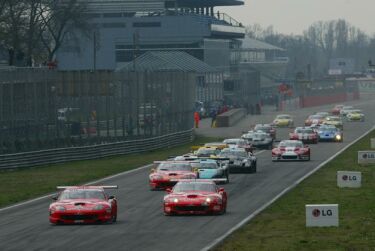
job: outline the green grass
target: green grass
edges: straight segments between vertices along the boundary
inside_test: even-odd
[[[357,150],[370,150],[370,138],[375,138],[375,130],[363,139],[348,149],[300,184],[290,192],[277,201],[247,224],[229,237],[218,247],[215,251],[256,250],[343,250],[349,251],[366,250],[375,250],[375,165],[361,166],[357,165]],[[339,227],[305,228],[305,204],[335,204],[339,204]],[[342,189],[337,188],[336,172],[340,170],[362,172],[362,188],[351,189],[347,188]]]
[[[166,159],[168,156],[182,154],[190,151],[190,146],[212,141],[216,141],[221,139],[199,137],[189,144],[176,147],[139,154],[126,155],[94,160],[78,161],[68,163],[29,168],[15,169],[14,170],[0,171],[0,207],[2,207],[18,202],[56,191],[56,185],[73,185],[82,184],[118,173],[136,168],[153,162],[153,161]]]

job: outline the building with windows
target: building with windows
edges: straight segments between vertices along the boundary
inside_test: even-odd
[[[215,6],[224,6],[243,5],[243,1],[233,0],[207,0],[203,1],[191,0],[138,0],[113,0],[109,1],[101,0],[81,0],[87,3],[87,16],[92,28],[86,35],[81,34],[76,38],[67,41],[57,54],[60,70],[115,70],[118,64],[128,62],[148,51],[178,50],[183,51],[212,66],[222,70],[228,70],[230,65],[230,48],[234,39],[243,38],[245,34],[245,28],[240,23],[224,13],[215,12]]]
[[[284,49],[258,40],[246,37],[246,38],[238,40],[239,44],[231,52],[231,65],[241,65],[242,68],[259,72],[259,85],[260,91],[259,95],[271,95],[277,93],[277,88],[285,79],[286,71],[289,60]]]

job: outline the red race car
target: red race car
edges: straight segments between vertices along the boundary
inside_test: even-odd
[[[314,114],[316,115],[310,115],[305,121],[305,126],[311,126],[313,124],[318,125],[319,123],[319,125],[323,123],[324,121],[324,117],[320,115]]]
[[[180,179],[194,179],[198,178],[198,171],[193,168],[189,161],[164,161],[160,162],[154,162],[158,165],[156,169],[152,169],[149,178],[149,183],[151,190],[164,189],[173,187]]]
[[[299,140],[303,142],[304,143],[312,143],[317,144],[318,142],[318,136],[317,132],[312,129],[314,128],[308,127],[298,127],[293,131],[295,132],[290,133],[289,136],[290,140]]]
[[[108,196],[103,189],[117,189],[117,186],[61,186],[56,188],[64,190],[54,197],[55,202],[49,205],[49,221],[53,224],[64,224],[87,223],[95,223],[116,222],[117,218],[117,201],[114,196]]]
[[[217,187],[213,180],[205,180],[181,180],[171,189],[167,189],[168,194],[164,198],[164,215],[189,214],[223,214],[226,212],[227,202],[227,195],[224,189]]]
[[[336,105],[331,111],[332,114],[335,115],[340,115],[340,112],[344,106],[345,105]]]
[[[272,161],[289,161],[294,160],[305,161],[309,161],[310,159],[310,148],[302,143],[302,141],[296,140],[282,140],[277,147],[272,150]]]

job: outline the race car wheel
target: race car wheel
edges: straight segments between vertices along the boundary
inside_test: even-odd
[[[256,162],[254,162],[251,168],[251,172],[250,170],[251,173],[256,173],[257,171],[257,166]]]

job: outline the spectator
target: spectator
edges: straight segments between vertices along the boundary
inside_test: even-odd
[[[210,116],[211,118],[211,127],[217,127],[215,126],[216,124],[217,113],[216,110],[212,109]]]
[[[195,128],[199,128],[199,125],[200,117],[198,112],[194,112],[194,118],[195,124]]]

